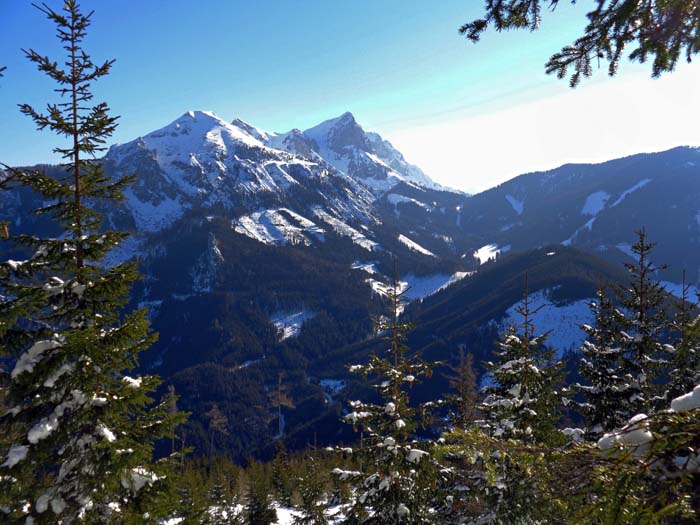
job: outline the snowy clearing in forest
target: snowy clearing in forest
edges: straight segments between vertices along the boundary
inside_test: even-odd
[[[557,357],[561,357],[563,351],[573,348],[577,350],[582,344],[586,337],[585,333],[581,328],[582,324],[594,324],[594,317],[589,306],[593,298],[582,299],[570,303],[559,305],[552,303],[551,298],[552,289],[544,289],[531,294],[529,298],[531,311],[541,309],[531,316],[536,335],[551,331],[546,343],[557,350]],[[522,305],[522,300],[509,307],[504,318],[498,326],[503,331],[510,325],[519,326],[522,322],[521,316],[515,311],[517,307]]]
[[[630,244],[622,243],[616,245],[616,248],[631,258],[636,258],[636,256],[632,250],[632,248]]]
[[[596,216],[599,212],[603,210],[607,202],[610,198],[610,196],[607,192],[603,191],[598,191],[588,196],[581,211],[581,215]]]
[[[402,282],[407,284],[409,288],[405,293],[405,297],[411,300],[423,299],[440,291],[461,280],[466,277],[474,274],[476,272],[457,272],[451,275],[447,274],[436,274],[424,276],[415,276],[412,274],[407,274],[402,278]]]
[[[404,297],[410,301],[421,300],[440,291],[465,278],[472,275],[477,272],[456,272],[453,274],[435,274],[424,276],[416,276],[409,274],[402,277],[398,282],[398,293],[405,293]],[[390,278],[386,278],[386,283],[373,278],[370,278],[365,281],[371,285],[373,292],[383,296],[388,296],[392,288]]]
[[[343,236],[350,237],[353,243],[371,252],[381,250],[381,248],[378,243],[367,238],[365,235],[319,208],[314,209],[314,214],[320,219],[329,224],[338,235]]]
[[[500,253],[504,253],[510,250],[510,244],[500,248],[497,244],[491,243],[493,244],[488,244],[481,247],[477,250],[473,252],[472,256],[478,260],[480,264],[484,264],[490,260],[495,259]]]
[[[375,263],[364,263],[359,261],[355,261],[351,266],[351,268],[363,271],[371,275],[379,273]]]
[[[310,245],[314,239],[324,241],[324,230],[308,219],[285,208],[280,208],[255,212],[251,214],[240,217],[231,224],[236,232],[247,236],[264,244],[273,245],[296,244]]]
[[[434,208],[422,202],[412,198],[397,194],[392,193],[387,196],[387,201],[394,206],[394,211],[397,216],[401,214],[398,208],[398,204],[403,203],[411,203],[423,209],[427,212],[432,212]]]
[[[312,319],[315,315],[315,313],[305,308],[300,310],[293,310],[279,311],[272,314],[271,321],[280,332],[281,334],[280,341],[283,341],[289,338],[298,336],[305,321]]]
[[[436,257],[433,253],[421,246],[417,243],[402,234],[399,234],[398,239],[399,241],[411,250],[416,252],[427,256]]]
[[[652,180],[647,178],[640,181],[636,184],[630,188],[624,191],[619,197],[610,207],[614,207],[618,205],[623,201],[624,201],[627,196],[631,194],[645,186]]]
[[[514,210],[518,215],[522,215],[524,208],[524,202],[523,200],[519,200],[514,197],[511,195],[506,195],[505,197],[506,199],[510,204]]]
[[[580,227],[567,239],[560,244],[566,246],[570,246],[572,243],[578,236],[582,231],[586,230],[591,231],[594,223],[596,219],[595,215],[594,217],[587,221],[584,225]]]

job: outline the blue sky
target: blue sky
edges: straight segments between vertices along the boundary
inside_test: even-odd
[[[84,0],[84,7],[97,10],[86,47],[96,59],[117,58],[112,74],[95,86],[98,98],[109,102],[115,114],[123,116],[113,141],[122,143],[159,128],[191,109],[210,110],[228,120],[238,117],[266,130],[285,131],[295,126],[302,129],[350,110],[365,129],[379,131],[438,182],[470,191],[480,190],[523,172],[555,166],[568,161],[598,161],[625,154],[700,142],[700,133],[682,122],[700,118],[700,105],[692,100],[700,82],[695,64],[661,80],[651,81],[646,68],[624,63],[621,75],[609,81],[602,70],[582,87],[572,92],[566,82],[544,75],[543,65],[550,54],[573,39],[584,24],[584,7],[562,3],[555,13],[545,17],[541,32],[488,33],[478,46],[467,42],[456,33],[460,23],[480,15],[481,0],[409,1],[405,0],[303,1],[165,0]],[[23,58],[20,48],[29,48],[58,57],[51,24],[26,0],[0,0],[0,17],[5,23],[0,36],[0,61],[9,68],[0,84],[0,161],[13,164],[54,160],[50,149],[58,144],[50,132],[36,133],[31,122],[17,112],[16,103],[25,102],[40,106],[54,98],[53,86]]]

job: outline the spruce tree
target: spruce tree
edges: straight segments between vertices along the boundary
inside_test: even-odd
[[[363,428],[364,437],[360,448],[354,450],[353,455],[361,466],[361,471],[334,470],[336,475],[354,482],[351,506],[347,514],[346,523],[398,524],[426,524],[435,522],[435,510],[445,503],[440,500],[440,492],[442,471],[432,454],[433,448],[429,442],[414,440],[414,431],[425,423],[430,405],[411,406],[408,390],[422,378],[431,376],[432,365],[423,361],[419,355],[409,356],[405,336],[411,326],[399,319],[406,290],[399,291],[395,263],[393,286],[388,293],[391,304],[390,319],[378,322],[378,332],[383,334],[388,347],[385,356],[372,355],[367,365],[352,365],[349,370],[364,377],[375,376],[383,404],[379,405],[360,401],[351,402],[352,411],[345,416],[345,420]]]
[[[272,488],[270,483],[262,466],[255,462],[249,469],[248,485],[245,498],[244,513],[246,521],[249,525],[269,525],[277,521],[277,513],[273,506],[272,497]]]
[[[318,467],[313,456],[307,460],[304,473],[298,480],[298,487],[301,504],[297,507],[298,513],[292,520],[292,525],[329,525],[329,520],[326,514],[326,506],[324,486],[325,479],[318,472]]]
[[[579,371],[585,383],[575,385],[577,391],[583,393],[584,401],[578,405],[586,419],[589,435],[595,436],[619,427],[627,421],[629,415],[623,408],[630,395],[628,383],[625,379],[623,352],[619,336],[621,327],[624,322],[624,315],[615,306],[603,286],[597,290],[597,301],[593,301],[590,306],[595,319],[595,326],[583,325],[582,329],[586,332],[587,338],[582,345]]]
[[[672,357],[671,347],[662,345],[662,341],[669,326],[668,314],[665,306],[668,294],[662,285],[655,280],[657,271],[666,268],[652,263],[651,256],[655,244],[647,241],[645,229],[636,232],[637,240],[631,248],[637,259],[634,263],[624,263],[630,279],[628,284],[618,288],[618,299],[625,315],[621,318],[621,329],[618,335],[623,352],[623,371],[629,396],[619,408],[627,419],[639,413],[648,413],[664,407],[667,402],[660,381],[667,373]]]
[[[55,82],[62,101],[48,105],[45,113],[23,104],[20,111],[32,118],[39,129],[49,129],[68,143],[55,149],[65,160],[66,176],[54,178],[38,171],[12,170],[13,182],[36,191],[46,204],[36,212],[51,216],[62,229],[62,236],[51,238],[28,235],[11,235],[10,242],[26,249],[30,257],[21,261],[6,260],[0,267],[4,299],[0,305],[0,339],[5,349],[19,356],[11,372],[5,401],[10,408],[0,419],[1,456],[6,458],[0,467],[0,505],[3,523],[155,523],[159,518],[173,516],[168,486],[172,479],[171,460],[153,461],[154,441],[167,436],[183,416],[167,413],[168,398],[154,404],[150,394],[160,385],[157,377],[125,375],[138,365],[138,355],[155,341],[155,335],[150,331],[145,310],[126,310],[131,284],[139,277],[135,261],[109,266],[104,257],[127,238],[127,233],[103,229],[98,207],[104,209],[118,205],[131,178],[112,180],[104,172],[101,162],[96,159],[117,125],[106,103],[92,104],[92,83],[108,74],[113,61],[95,64],[82,46],[93,14],[84,14],[75,0],[66,0],[60,13],[43,4],[37,7],[56,27],[58,37],[66,53],[65,67],[33,50],[25,51],[27,58]]]
[[[515,438],[527,443],[547,443],[555,434],[562,394],[555,388],[562,376],[562,365],[554,360],[554,351],[546,345],[547,333],[536,336],[532,317],[539,309],[531,310],[528,289],[528,281],[526,273],[524,300],[516,309],[522,320],[519,326],[510,326],[498,342],[495,362],[487,362],[485,366],[490,373],[493,383],[485,388],[486,397],[479,408],[483,415],[487,431],[494,437]]]
[[[275,457],[272,462],[272,485],[276,500],[282,505],[290,505],[294,484],[291,471],[291,467],[289,459],[289,455],[282,439],[277,441]]]
[[[677,303],[671,329],[673,333],[673,345],[665,347],[672,354],[670,371],[666,397],[670,399],[674,398],[690,391],[700,383],[700,317],[696,317],[698,304],[690,299],[690,285],[686,283],[685,272],[683,272],[683,278],[681,298]]]

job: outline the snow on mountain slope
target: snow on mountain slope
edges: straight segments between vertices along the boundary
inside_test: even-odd
[[[318,218],[330,225],[337,234],[343,236],[350,237],[353,242],[359,246],[369,251],[377,251],[382,249],[380,245],[376,242],[367,238],[364,234],[353,228],[337,218],[332,216],[329,213],[319,208],[312,210]]]
[[[414,241],[402,234],[399,234],[398,239],[399,241],[411,250],[424,255],[432,257],[437,257],[432,252],[426,249]]]
[[[529,295],[530,310],[534,313],[531,318],[537,335],[551,331],[551,333],[547,339],[547,344],[557,350],[557,355],[561,356],[562,352],[569,349],[578,349],[586,338],[586,334],[581,328],[582,324],[594,325],[594,317],[589,306],[593,298],[583,299],[564,304],[557,305],[552,302],[550,297],[552,289],[543,289]],[[523,321],[515,309],[523,304],[519,301],[508,309],[504,318],[499,324],[499,328],[502,332],[510,325],[518,326]]]
[[[264,244],[277,245],[289,244],[293,245],[302,244],[307,246],[312,244],[314,240],[324,241],[324,230],[308,219],[286,208],[280,208],[255,212],[238,218],[232,222],[235,231],[252,238]]]
[[[624,191],[618,198],[610,207],[614,207],[618,205],[629,195],[642,188],[648,184],[652,180],[648,178],[645,178],[630,188]]]
[[[397,283],[398,292],[404,294],[405,299],[409,301],[421,300],[443,290],[467,277],[472,275],[476,272],[456,272],[453,274],[445,274],[441,273],[422,276],[418,276],[409,273],[399,279]],[[388,277],[380,275],[376,275],[376,272],[369,272],[378,278],[368,278],[366,282],[370,284],[374,292],[380,295],[388,296],[392,288],[391,281]]]
[[[510,250],[510,245],[505,246],[501,247],[494,243],[490,243],[481,247],[477,250],[473,252],[472,256],[479,261],[479,264],[483,264],[491,260],[496,258],[500,253],[504,253]]]
[[[394,210],[397,216],[401,214],[397,206],[402,203],[410,203],[422,208],[428,212],[433,212],[433,207],[429,205],[412,198],[397,194],[393,193],[387,194],[387,201],[391,203],[394,207]]]
[[[271,320],[280,333],[280,340],[284,340],[289,338],[298,336],[304,322],[311,319],[315,316],[314,312],[305,308],[289,311],[280,311],[276,312],[271,316]]]
[[[286,133],[270,135],[268,143],[271,147],[279,148],[315,161],[323,160],[344,174],[358,180],[379,194],[386,192],[400,182],[406,182],[434,189],[442,189],[417,167],[408,163],[400,152],[378,134],[365,132],[351,113],[347,112],[339,117],[330,119],[304,131],[295,129]]]
[[[366,189],[357,184],[349,184],[345,178],[321,159],[314,160],[270,147],[273,136],[237,119],[230,124],[209,112],[196,111],[186,113],[167,126],[128,143],[112,146],[105,159],[108,170],[116,176],[139,172],[139,179],[127,192],[126,208],[130,211],[137,229],[144,231],[155,231],[168,226],[183,215],[187,210],[196,206],[221,207],[227,210],[255,207],[264,195],[275,196],[281,205],[284,196],[298,188],[311,189],[324,201],[325,206],[345,216],[367,218],[373,197]]]
[[[506,200],[509,202],[513,209],[518,215],[522,215],[524,207],[524,202],[523,200],[519,200],[512,196],[512,195],[509,194],[505,196]]]
[[[582,215],[594,216],[598,214],[605,206],[610,197],[608,193],[604,191],[598,191],[588,196],[581,211]]]
[[[412,274],[405,275],[402,279],[403,282],[407,283],[408,287],[405,291],[405,297],[411,300],[419,300],[434,294],[469,276],[476,272],[457,272],[453,274],[436,274],[425,276],[416,276]]]

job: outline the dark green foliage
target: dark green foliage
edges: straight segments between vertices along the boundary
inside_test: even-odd
[[[560,78],[565,77],[571,68],[570,85],[575,88],[583,77],[591,77],[593,63],[602,59],[608,62],[608,72],[611,76],[617,73],[620,60],[626,55],[633,61],[645,62],[652,59],[652,75],[656,77],[675,68],[680,58],[689,61],[700,51],[700,7],[694,2],[686,0],[669,0],[662,2],[654,0],[596,0],[592,11],[587,14],[588,21],[583,35],[551,57],[546,65],[546,73],[554,73]],[[542,8],[556,9],[560,0],[486,0],[484,17],[463,25],[458,31],[472,41],[477,42],[484,31],[491,25],[498,31],[513,29],[527,29],[534,31],[540,27]]]
[[[634,263],[624,263],[630,277],[627,286],[619,288],[618,295],[620,304],[626,314],[621,320],[618,344],[623,350],[623,362],[622,371],[628,386],[629,397],[627,418],[639,413],[648,413],[667,404],[663,388],[659,383],[669,368],[669,347],[663,347],[665,333],[669,326],[669,320],[666,308],[668,293],[655,279],[658,270],[666,267],[656,265],[651,261],[650,256],[655,244],[647,242],[645,230],[637,231],[638,241],[631,247],[637,259]]]
[[[53,177],[40,171],[10,170],[13,184],[34,190],[46,204],[36,211],[57,223],[62,235],[52,238],[30,235],[10,236],[8,243],[22,246],[32,254],[28,260],[4,262],[0,267],[0,278],[5,299],[0,305],[0,339],[4,349],[17,355],[4,402],[9,409],[0,420],[0,445],[7,475],[0,476],[0,507],[7,510],[4,522],[23,522],[31,518],[36,523],[72,522],[113,523],[154,522],[173,513],[173,465],[170,458],[153,461],[154,442],[169,435],[184,416],[166,409],[171,402],[167,397],[155,403],[151,395],[161,382],[154,376],[129,377],[124,373],[138,366],[138,355],[157,339],[150,329],[144,310],[126,311],[130,287],[139,278],[135,262],[108,266],[104,256],[128,237],[126,233],[103,229],[96,206],[115,206],[124,198],[122,191],[133,178],[112,181],[95,158],[117,125],[105,103],[92,104],[91,83],[108,74],[113,61],[95,65],[81,46],[92,14],[84,15],[74,0],[66,0],[60,13],[43,4],[37,7],[54,23],[67,55],[65,69],[33,50],[26,51],[26,57],[57,84],[62,102],[48,105],[44,113],[22,104],[21,111],[32,118],[39,129],[49,129],[68,143],[55,149],[67,161],[63,177]]]
[[[597,301],[592,302],[591,309],[595,316],[595,326],[582,326],[588,337],[581,349],[581,358],[579,366],[580,373],[586,384],[576,384],[576,390],[582,392],[585,401],[578,406],[586,419],[589,431],[594,435],[610,431],[623,425],[629,417],[627,402],[630,395],[629,386],[625,379],[623,356],[623,350],[619,342],[619,334],[625,317],[615,306],[603,287],[597,291]]]
[[[526,273],[525,280],[525,294],[523,302],[516,310],[523,320],[518,327],[510,327],[498,343],[498,349],[495,353],[496,361],[486,363],[485,367],[490,372],[493,383],[484,389],[486,397],[480,407],[488,431],[493,437],[513,438],[529,443],[552,443],[557,441],[556,426],[559,419],[562,393],[557,390],[557,385],[562,379],[562,365],[554,360],[554,351],[546,345],[547,334],[535,335],[531,317],[537,312],[530,309],[528,290],[528,278]]]
[[[297,479],[300,504],[296,507],[300,514],[295,515],[293,519],[293,525],[328,525],[329,521],[326,512],[327,504],[325,500],[325,486],[327,482],[326,476],[312,456],[307,461],[302,476]]]
[[[277,514],[272,505],[272,492],[269,477],[265,471],[265,467],[259,464],[255,463],[248,469],[248,486],[246,492],[244,513],[247,525],[269,525],[277,520]]]
[[[372,355],[367,365],[352,365],[349,370],[365,377],[376,376],[378,390],[382,401],[381,405],[359,401],[351,402],[352,411],[343,419],[357,427],[361,426],[364,435],[359,448],[355,448],[353,454],[361,465],[359,470],[336,469],[333,473],[341,479],[353,481],[353,504],[347,514],[346,523],[362,523],[385,524],[400,522],[410,524],[425,524],[434,522],[436,510],[442,506],[440,487],[445,473],[434,459],[432,442],[418,442],[413,439],[415,430],[427,423],[430,410],[438,403],[432,402],[415,407],[411,406],[408,390],[423,377],[430,377],[433,367],[417,355],[409,356],[405,340],[409,325],[399,320],[404,292],[399,292],[396,278],[389,294],[391,303],[390,318],[379,320],[378,331],[383,334],[387,347],[384,356]]]
[[[700,319],[695,316],[698,306],[689,296],[689,287],[686,283],[684,272],[681,299],[676,304],[674,319],[671,323],[671,330],[673,334],[673,341],[670,378],[667,390],[667,397],[673,398],[689,391],[696,385],[700,384]]]
[[[272,486],[276,501],[283,505],[287,506],[291,505],[292,494],[296,487],[294,480],[293,474],[290,469],[289,455],[282,439],[279,439],[277,445],[275,456],[272,462]]]

